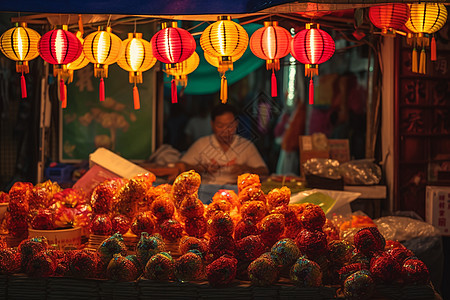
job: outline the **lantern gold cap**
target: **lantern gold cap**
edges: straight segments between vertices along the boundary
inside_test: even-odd
[[[277,26],[278,25],[278,21],[265,21],[264,24],[265,27],[273,26]]]
[[[178,27],[178,23],[175,21],[171,21],[173,22],[165,22],[161,24],[162,29],[169,28],[169,27],[176,28]]]
[[[231,16],[218,16],[218,21],[223,20],[231,20]]]
[[[306,29],[312,29],[310,28],[315,29],[319,29],[320,25],[319,27],[319,24],[315,23],[306,23]]]
[[[141,39],[142,37],[142,33],[130,33],[132,32],[128,33],[128,39],[137,38]]]

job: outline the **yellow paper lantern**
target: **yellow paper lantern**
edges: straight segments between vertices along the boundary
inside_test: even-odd
[[[66,69],[67,73],[65,73],[67,77],[68,81],[70,84],[73,80],[73,74],[74,70],[78,70],[83,68],[89,64],[89,60],[87,59],[82,51],[80,55],[75,61],[68,64],[67,63]],[[79,31],[76,34],[76,36],[80,41],[82,45],[84,43],[84,39],[82,37],[82,33],[83,32]]]
[[[218,69],[219,73],[223,73],[227,71],[228,70],[233,71],[233,65],[225,66],[221,65],[220,62],[220,58],[209,54],[206,52],[204,52],[204,57],[207,62]],[[232,60],[233,63],[240,59],[243,55],[245,53],[245,49],[244,51],[235,56],[233,56],[231,60]]]
[[[413,41],[412,68],[413,72],[418,72],[424,74],[426,73],[425,52],[425,47],[429,45],[429,39],[426,34],[430,35],[438,31],[445,25],[447,18],[447,9],[443,3],[415,3],[413,4],[409,4],[410,12],[410,16],[405,25],[414,35]],[[431,59],[432,61],[436,60],[436,43],[433,35],[431,42]],[[417,68],[417,53],[416,47],[423,47],[420,56],[419,68]]]
[[[208,26],[203,32],[200,38],[200,44],[203,50],[213,57],[218,57],[219,61],[219,70],[222,74],[221,79],[221,94],[220,98],[224,104],[227,100],[227,83],[225,75],[225,71],[233,69],[233,62],[232,57],[236,56],[244,52],[248,45],[249,38],[247,33],[243,27],[235,22],[231,21],[231,17],[227,16],[220,16],[216,22]]]
[[[29,73],[29,68],[28,61],[29,61],[39,56],[38,48],[38,44],[41,37],[39,33],[32,29],[27,27],[26,23],[16,23],[14,27],[3,33],[0,38],[0,49],[7,58],[16,61],[16,70],[18,73],[22,73],[21,78],[21,86],[22,98],[27,98],[25,78],[23,74]]]
[[[83,52],[88,61],[94,64],[94,77],[100,77],[100,101],[104,101],[105,97],[104,86],[103,78],[108,78],[108,66],[114,63],[119,59],[121,52],[122,42],[119,37],[111,32],[111,27],[107,27],[104,31],[102,26],[99,26],[97,31],[90,34],[85,38],[83,45]]]
[[[187,85],[187,75],[191,73],[198,67],[200,60],[198,55],[195,51],[190,57],[182,62],[174,64],[173,67],[168,68],[170,65],[166,64],[166,68],[165,72],[169,75],[174,76],[174,79],[177,85],[182,85],[180,86],[186,87]]]
[[[122,42],[122,51],[120,58],[117,62],[120,67],[129,72],[129,82],[134,84],[133,90],[134,108],[136,109],[140,109],[139,95],[136,83],[143,83],[142,72],[143,72],[148,70],[154,66],[157,60],[152,53],[152,47],[150,43],[142,38],[142,33],[129,33],[127,39]]]

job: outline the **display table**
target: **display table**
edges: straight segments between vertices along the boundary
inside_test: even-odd
[[[289,284],[280,283],[269,287],[263,287],[251,286],[248,281],[237,281],[229,287],[219,288],[212,287],[206,282],[187,283],[175,282],[160,282],[144,279],[131,282],[117,282],[109,280],[91,279],[79,279],[63,277],[37,278],[31,278],[21,274],[8,276],[0,274],[0,299],[122,299],[257,299],[343,299],[338,286],[323,286],[315,288],[302,288]],[[425,285],[411,286],[389,285],[377,285],[372,299],[442,299],[431,286]]]

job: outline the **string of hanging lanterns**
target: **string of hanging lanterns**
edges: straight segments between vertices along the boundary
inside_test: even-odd
[[[103,27],[83,38],[82,23],[76,35],[68,31],[66,26],[49,31],[41,37],[39,33],[27,27],[26,23],[16,23],[14,27],[3,33],[0,38],[0,49],[7,58],[16,61],[16,71],[21,74],[20,80],[21,84],[22,98],[26,98],[27,94],[24,74],[29,72],[28,62],[40,55],[43,60],[53,65],[54,76],[58,78],[60,99],[63,109],[67,104],[66,80],[69,84],[73,79],[73,71],[83,68],[90,63],[94,63],[94,76],[100,78],[99,93],[100,102],[105,100],[104,78],[108,78],[108,66],[117,62],[120,67],[129,72],[129,82],[133,84],[133,101],[135,110],[140,108],[139,93],[136,85],[143,82],[142,72],[149,70],[159,61],[165,64],[165,72],[172,77],[171,84],[171,93],[172,103],[177,103],[177,85],[186,86],[188,74],[192,73],[199,65],[199,56],[195,53],[196,43],[194,37],[186,30],[178,27],[177,22],[166,22],[161,24],[161,30],[155,33],[149,42],[143,39],[141,33],[129,33],[128,38],[123,41],[113,33],[110,26]],[[221,76],[220,99],[225,104],[228,98],[226,72],[233,70],[233,63],[242,57],[248,46],[254,55],[266,61],[266,69],[272,71],[271,82],[271,93],[273,98],[278,96],[275,72],[280,69],[280,59],[290,53],[296,60],[305,65],[305,76],[310,77],[309,94],[309,103],[313,105],[314,93],[313,77],[318,75],[318,65],[327,61],[333,56],[335,48],[334,41],[328,33],[319,28],[319,24],[313,23],[306,24],[306,28],[293,36],[275,21],[264,22],[264,26],[253,33],[250,39],[244,28],[227,16],[219,16],[216,22],[209,25],[201,34],[200,44],[207,62],[216,67]],[[447,20],[447,11],[443,3],[388,3],[368,8],[368,15],[371,22],[375,27],[380,29],[383,36],[393,37],[398,33],[408,36],[407,41],[413,45],[412,60],[412,71],[426,74],[426,62],[425,47],[431,46],[431,61],[436,61],[436,45],[434,33],[441,29]],[[417,50],[421,46],[419,65],[417,65]]]

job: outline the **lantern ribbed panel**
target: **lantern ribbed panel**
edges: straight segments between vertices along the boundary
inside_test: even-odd
[[[84,46],[81,46],[81,50],[80,55],[76,60],[72,62],[67,64],[67,69],[70,70],[77,70],[83,68],[89,64],[89,62],[82,51],[83,47]],[[81,39],[81,32],[78,32],[77,35],[76,35],[81,44],[81,45],[83,45],[84,41],[82,37]]]
[[[373,6],[369,8],[369,17],[374,26],[381,29],[395,29],[399,31],[409,18],[409,8],[407,4],[403,3],[392,3],[390,4],[381,5],[377,6]]]
[[[60,29],[56,29],[48,32],[43,35],[40,40],[38,46],[39,53],[42,58],[48,63],[57,65],[60,64],[67,64],[74,61],[79,57],[82,50],[82,44],[74,34],[66,30]]]
[[[200,38],[200,44],[203,50],[212,56],[221,57],[233,57],[245,52],[248,45],[248,34],[242,26],[230,20],[219,20],[207,27],[203,32]]]
[[[191,34],[186,30],[181,28],[175,27],[167,27],[159,31],[152,37],[151,42],[152,49],[154,57],[158,60],[164,63],[169,64],[173,64],[181,62],[189,58],[195,50],[196,46],[195,40]]]
[[[209,53],[205,52],[204,53],[204,57],[207,62],[213,66],[217,68],[219,68],[219,64],[220,60],[219,57],[210,55]],[[245,52],[245,50],[235,56],[232,57],[232,62],[235,62],[241,58]]]
[[[38,47],[39,40],[41,37],[39,33],[34,30],[27,27],[18,26],[8,30],[1,35],[0,40],[0,48],[4,55],[10,59],[16,61],[28,61],[33,59],[39,56]]]
[[[426,33],[430,34],[435,32],[442,28],[445,24],[447,19],[447,9],[443,3],[416,3],[414,4],[409,4],[410,12],[410,17],[405,25],[411,32],[416,33]]]
[[[125,70],[131,72],[143,72],[148,70],[155,65],[157,60],[152,54],[152,48],[150,42],[138,37],[130,37],[123,41],[122,48],[122,53],[119,60],[117,62],[118,65]]]
[[[174,68],[166,69],[166,73],[173,76],[178,76],[187,75],[191,73],[198,67],[200,60],[198,55],[195,51],[190,57],[182,62],[175,64]]]
[[[102,30],[99,30],[88,35],[85,39],[83,45],[83,52],[88,61],[95,64],[109,65],[115,63],[119,59],[121,51],[122,42],[120,38],[116,35],[110,32]]]
[[[334,53],[335,49],[335,45],[334,41],[330,35],[326,32],[320,29],[313,28],[309,29],[305,29],[296,34],[292,40],[291,45],[291,55],[300,62],[304,64],[319,64],[323,63],[332,57]]]
[[[260,58],[265,60],[274,59],[278,59],[282,58],[287,55],[290,51],[291,35],[285,28],[275,25],[273,26],[266,26],[259,29],[255,31],[252,35],[250,39],[250,48],[254,55]]]

